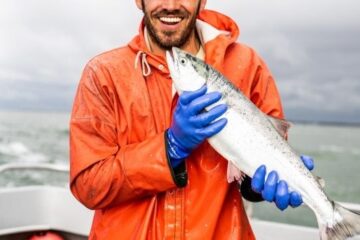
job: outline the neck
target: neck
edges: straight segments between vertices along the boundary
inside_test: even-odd
[[[199,50],[200,46],[200,41],[198,36],[196,32],[196,30],[194,30],[189,37],[188,41],[181,47],[181,49],[193,55],[196,55]],[[161,48],[150,36],[148,33],[147,39],[148,37],[150,51],[155,54],[158,55],[165,57],[165,55],[166,49]]]

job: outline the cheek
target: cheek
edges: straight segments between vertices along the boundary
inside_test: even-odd
[[[151,13],[155,11],[160,8],[161,8],[162,2],[163,1],[149,0],[143,0],[144,5],[142,10],[147,12],[147,14],[151,15]]]
[[[197,9],[199,4],[200,4],[200,1],[196,0],[188,1],[184,0],[186,1],[181,1],[183,2],[182,6],[189,12],[193,14],[195,13]]]

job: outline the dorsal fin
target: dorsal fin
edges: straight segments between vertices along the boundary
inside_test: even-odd
[[[279,134],[286,139],[287,139],[288,135],[288,131],[291,126],[291,125],[288,121],[281,119],[270,116],[267,116],[267,117],[273,125]]]

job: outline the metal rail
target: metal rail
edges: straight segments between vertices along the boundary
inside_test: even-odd
[[[34,170],[44,170],[60,172],[69,172],[69,166],[56,164],[46,163],[9,163],[1,165],[0,166],[0,173],[5,171],[12,170],[29,170],[27,169]]]
[[[69,166],[65,165],[54,164],[48,163],[8,163],[6,164],[0,165],[0,173],[3,172],[10,170],[28,170],[26,169],[35,170],[44,170],[69,173]],[[339,202],[339,204],[353,211],[360,212],[360,204],[354,203],[343,202]],[[307,206],[304,203],[303,206]]]

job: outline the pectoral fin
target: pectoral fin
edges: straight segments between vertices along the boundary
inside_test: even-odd
[[[243,180],[245,176],[245,174],[235,166],[232,162],[228,161],[227,174],[227,179],[228,183],[230,183],[234,181],[238,181],[240,185]]]

